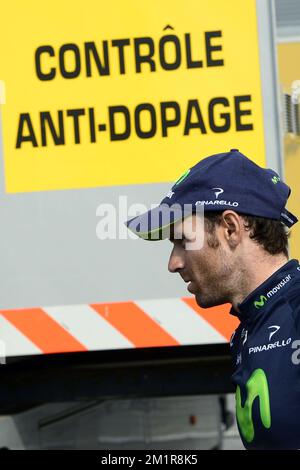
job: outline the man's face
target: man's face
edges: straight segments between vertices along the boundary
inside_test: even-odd
[[[187,218],[182,222],[177,223],[174,228],[174,233],[170,240],[174,245],[170,258],[168,268],[171,273],[179,273],[185,282],[189,282],[187,289],[194,295],[199,306],[206,308],[226,303],[230,301],[232,292],[236,289],[237,276],[234,266],[234,258],[224,242],[221,235],[221,228],[216,225],[215,233],[209,233],[205,230],[203,217],[193,215]]]

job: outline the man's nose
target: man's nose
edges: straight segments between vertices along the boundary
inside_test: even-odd
[[[174,247],[171,253],[168,265],[168,268],[169,272],[174,273],[178,272],[178,271],[184,267],[184,261],[182,255],[179,250],[175,247]]]

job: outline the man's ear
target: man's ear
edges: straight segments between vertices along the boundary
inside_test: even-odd
[[[222,225],[224,229],[224,236],[228,243],[231,248],[235,248],[239,243],[241,239],[242,231],[241,219],[236,212],[229,210],[225,210],[222,215]]]

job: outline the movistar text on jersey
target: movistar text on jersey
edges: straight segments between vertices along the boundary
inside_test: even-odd
[[[291,280],[291,275],[289,274],[284,278],[272,289],[265,295],[269,298],[273,296],[275,294],[286,284]]]

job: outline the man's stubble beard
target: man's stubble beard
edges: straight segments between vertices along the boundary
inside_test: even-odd
[[[209,308],[228,303],[231,303],[239,283],[239,272],[237,269],[238,262],[230,261],[226,252],[219,245],[216,249],[220,252],[218,254],[220,257],[220,267],[214,279],[212,278],[206,292],[205,291],[195,295],[195,299],[198,305],[203,308]]]

